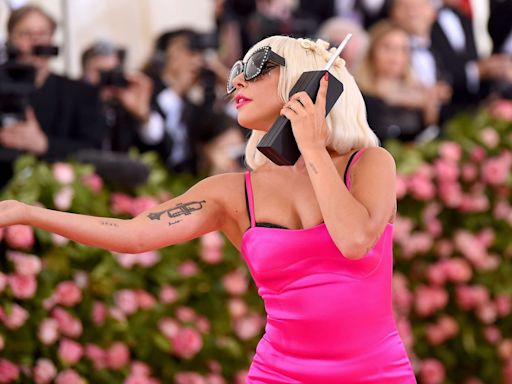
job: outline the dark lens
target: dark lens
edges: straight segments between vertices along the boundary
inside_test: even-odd
[[[265,52],[266,51],[262,50],[254,53],[248,60],[246,64],[245,73],[245,80],[249,80],[253,79],[260,74],[263,67],[264,66]]]
[[[233,66],[230,72],[227,84],[227,92],[228,94],[234,91],[235,87],[233,82],[237,75],[238,76],[243,70],[243,64],[240,60],[233,65]]]

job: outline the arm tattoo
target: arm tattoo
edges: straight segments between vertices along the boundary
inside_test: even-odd
[[[318,172],[316,168],[312,162],[309,162],[308,164],[312,170],[315,174],[318,174]]]
[[[116,223],[105,221],[100,221],[100,225],[105,226],[115,227],[119,227],[120,226]]]
[[[169,218],[175,218],[181,216],[185,216],[189,215],[194,211],[202,209],[206,201],[202,200],[203,201],[194,201],[186,203],[177,203],[176,207],[161,211],[157,212],[151,212],[146,216],[151,220],[160,220],[161,217],[165,212]]]

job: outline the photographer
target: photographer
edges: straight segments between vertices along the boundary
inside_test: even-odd
[[[31,153],[50,161],[63,160],[80,149],[99,148],[102,141],[102,134],[97,93],[93,88],[79,82],[51,73],[49,66],[49,57],[55,55],[56,47],[51,46],[56,24],[53,18],[38,6],[29,5],[11,12],[7,26],[9,48],[16,52],[15,60],[17,64],[35,67],[34,91],[28,97],[26,113],[20,120],[7,122],[3,118],[0,130],[0,186],[6,184],[12,173],[12,165],[20,154]],[[3,112],[0,104],[0,113]]]
[[[219,60],[213,60],[206,54],[207,42],[204,36],[186,28],[163,33],[156,41],[155,52],[146,69],[147,73],[152,77],[155,85],[151,107],[151,111],[147,126],[142,132],[142,138],[150,149],[156,149],[169,168],[176,172],[186,172],[197,173],[205,168],[213,169],[217,172],[232,170],[240,166],[239,157],[243,151],[243,136],[237,124],[225,113],[222,105],[216,97],[217,83],[225,81],[228,71],[223,72]],[[224,157],[223,164],[232,164],[228,167],[215,164],[219,156],[211,156],[207,154],[219,153],[208,144],[230,142],[227,149],[222,151]],[[230,137],[223,141],[223,136]]]
[[[103,123],[107,133],[101,148],[118,152],[127,152],[132,146],[140,146],[138,133],[144,126],[149,117],[152,86],[150,78],[141,73],[124,73],[124,50],[120,49],[107,41],[98,41],[84,51],[81,58],[83,73],[82,79],[87,83],[99,88],[99,93],[102,106]]]

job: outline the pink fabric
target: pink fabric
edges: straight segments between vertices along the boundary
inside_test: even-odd
[[[246,176],[251,223],[242,240],[242,254],[258,287],[258,291],[264,302],[267,315],[265,333],[259,343],[248,374],[247,384],[274,383],[289,384],[293,383],[312,384],[398,383],[402,384],[417,383],[404,347],[398,334],[392,312],[392,224],[388,224],[375,246],[361,260],[350,260],[340,253],[330,236],[324,223],[307,229],[293,230],[255,226],[253,198],[249,172]]]

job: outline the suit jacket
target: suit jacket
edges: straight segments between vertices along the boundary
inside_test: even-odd
[[[453,47],[445,32],[442,28],[438,20],[433,24],[431,35],[432,50],[437,60],[440,60],[440,64],[448,76],[448,80],[451,84],[453,88],[453,93],[451,106],[454,111],[466,108],[471,106],[478,102],[486,94],[485,87],[479,82],[476,92],[471,90],[471,85],[468,80],[466,69],[468,63],[478,60],[478,56],[473,31],[472,21],[466,16],[456,9],[449,8],[456,16],[460,20],[465,38],[465,48],[459,51]]]
[[[503,45],[505,41],[512,31],[512,24],[511,20],[512,14],[512,0],[490,0],[490,14],[488,22],[488,28],[490,36],[493,42],[493,53],[500,53]]]

